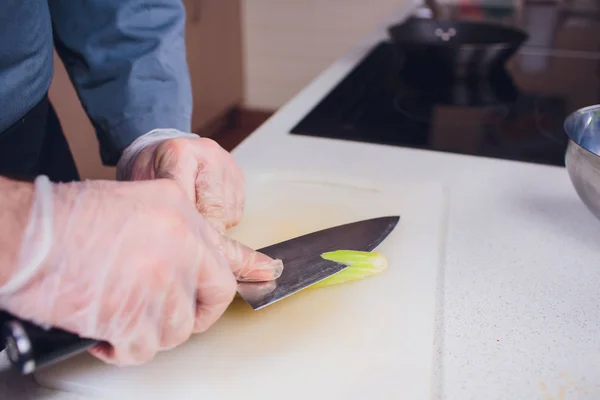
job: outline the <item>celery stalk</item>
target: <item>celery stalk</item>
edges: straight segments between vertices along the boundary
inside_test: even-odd
[[[340,284],[365,278],[382,272],[387,269],[387,261],[383,254],[376,252],[369,252],[346,250],[340,250],[336,251],[322,253],[321,257],[327,260],[336,262],[347,265],[348,267],[334,275],[327,278],[310,286],[305,289],[320,288]],[[241,298],[237,292],[235,298]]]
[[[325,287],[365,278],[382,272],[387,269],[387,261],[383,254],[376,252],[370,252],[346,250],[339,250],[321,254],[321,258],[347,265],[349,266],[338,273],[315,284],[309,287],[314,288]]]

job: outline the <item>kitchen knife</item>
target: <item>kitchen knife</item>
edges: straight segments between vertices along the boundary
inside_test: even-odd
[[[277,280],[265,282],[238,282],[238,294],[255,310],[263,308],[327,278],[343,270],[348,266],[323,259],[320,255],[328,251],[343,250],[372,251],[390,234],[399,221],[400,216],[390,216],[358,221],[314,232],[257,250],[271,257],[281,259],[284,265],[283,273]],[[80,337],[74,334],[55,328],[46,329],[26,321],[21,320],[7,313],[3,313],[5,322],[2,327],[1,334],[5,344],[8,357],[14,369],[23,374],[29,374],[40,368],[51,365],[83,352],[100,342],[96,340]]]
[[[250,306],[257,310],[282,299],[331,276],[344,269],[345,265],[326,260],[321,257],[323,253],[342,249],[346,250],[371,251],[385,239],[398,223],[400,217],[382,217],[351,223],[315,232],[263,248],[258,251],[271,257],[281,259],[284,265],[283,273],[277,280],[264,282],[244,282],[238,284],[238,293]]]

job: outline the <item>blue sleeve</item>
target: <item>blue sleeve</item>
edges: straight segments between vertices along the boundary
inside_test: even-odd
[[[191,132],[192,97],[190,80],[185,51],[185,8],[180,0],[49,0],[56,49],[66,68],[84,108],[94,127],[100,144],[102,160],[106,164],[114,166],[125,147],[138,137],[153,129],[162,128],[171,128]]]

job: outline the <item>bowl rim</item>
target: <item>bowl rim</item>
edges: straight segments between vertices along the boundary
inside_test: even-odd
[[[585,113],[594,110],[600,110],[600,103],[580,108],[570,113],[565,119],[563,124],[563,128],[570,141],[571,142],[576,145],[580,148],[594,156],[600,158],[600,155],[593,152],[588,149],[580,144],[573,136],[571,131],[567,127],[568,123],[574,119],[577,115]]]

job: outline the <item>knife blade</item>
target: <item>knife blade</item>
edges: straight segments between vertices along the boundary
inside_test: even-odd
[[[369,219],[350,223],[318,231],[260,249],[259,251],[273,258],[281,259],[284,266],[282,274],[277,280],[264,282],[244,282],[238,284],[238,293],[255,310],[263,308],[327,278],[343,270],[348,266],[320,258],[322,254],[329,251],[341,250],[371,251],[381,243],[395,227],[399,220],[399,216],[393,216]]]
[[[291,239],[257,250],[273,258],[278,258],[283,261],[284,267],[282,274],[277,280],[265,282],[238,282],[238,294],[255,310],[263,308],[327,278],[343,270],[348,266],[320,258],[322,253],[334,250],[372,251],[388,236],[398,223],[400,216],[391,216],[358,221],[322,230]],[[4,322],[1,332],[12,367],[22,374],[29,374],[40,368],[48,366],[79,354],[100,343],[98,340],[86,338],[55,328],[46,329],[27,321],[22,320],[6,312],[1,312]]]

